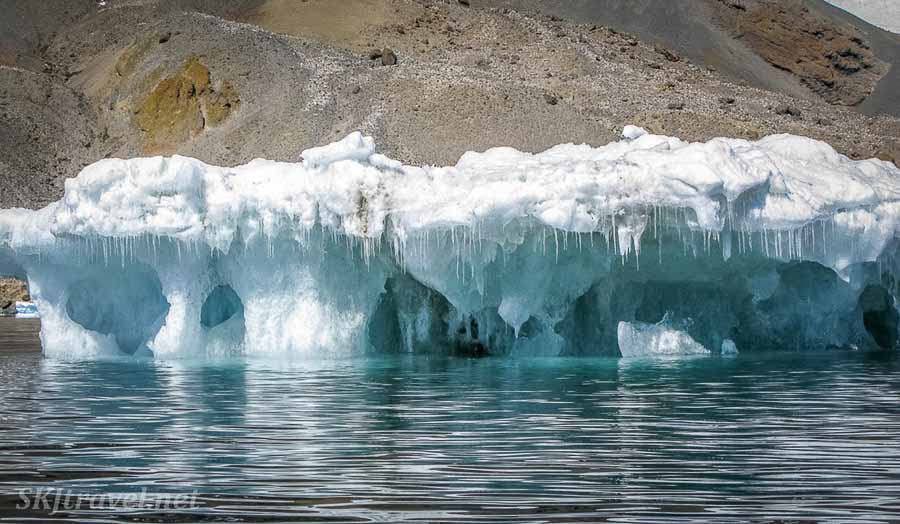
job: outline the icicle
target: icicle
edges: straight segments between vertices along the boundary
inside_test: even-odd
[[[723,260],[727,261],[731,259],[732,253],[732,235],[730,231],[724,234],[724,237],[721,242]]]
[[[558,234],[558,230],[554,228],[554,235],[555,251],[555,255],[556,261],[558,264],[559,258],[559,245]]]

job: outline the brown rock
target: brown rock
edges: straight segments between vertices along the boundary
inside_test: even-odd
[[[774,109],[775,113],[779,115],[790,116],[797,118],[802,118],[802,113],[800,110],[793,106],[785,104],[781,104]]]
[[[661,55],[667,60],[671,62],[680,62],[680,57],[670,50],[665,48],[661,46],[656,46],[654,49],[657,53]]]
[[[396,65],[398,61],[395,53],[390,48],[386,48],[382,51],[381,62],[383,66],[391,66]]]

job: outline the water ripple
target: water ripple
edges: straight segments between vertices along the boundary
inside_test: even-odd
[[[721,522],[820,521],[897,522],[900,509],[900,360],[851,354],[773,355],[667,362],[567,359],[518,361],[391,358],[312,364],[237,363],[197,364],[49,361],[29,353],[0,356],[0,520],[44,519],[59,522],[584,522]],[[164,512],[150,509],[82,510],[56,513],[16,509],[18,489],[55,488],[85,495],[122,492],[197,493],[198,508]]]

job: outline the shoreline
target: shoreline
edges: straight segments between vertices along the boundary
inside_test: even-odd
[[[15,317],[0,317],[0,355],[14,353],[41,353],[41,346],[39,337],[40,327],[40,319],[18,319]]]

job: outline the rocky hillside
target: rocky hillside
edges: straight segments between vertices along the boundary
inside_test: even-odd
[[[717,0],[725,6],[717,11],[717,19],[734,37],[742,40],[746,46],[773,67],[794,77],[805,87],[832,105],[857,106],[870,96],[891,67],[877,56],[862,31],[849,24],[839,23],[799,2],[782,2],[742,0]]]
[[[900,120],[866,105],[882,96],[884,84],[897,70],[876,29],[850,23],[815,2],[768,2],[764,0],[608,1],[602,14],[588,2],[413,0],[243,0],[228,2],[209,0],[0,0],[0,10],[12,14],[0,23],[0,197],[0,207],[39,207],[60,197],[64,180],[98,158],[179,153],[220,165],[242,164],[256,157],[295,161],[302,150],[359,130],[374,136],[385,153],[409,163],[453,164],[463,151],[505,145],[535,152],[564,141],[599,145],[615,139],[628,122],[695,141],[723,135],[752,138],[785,131],[824,139],[854,158],[877,156],[896,161],[900,151]]]
[[[885,113],[900,117],[900,68],[891,68],[891,64],[900,64],[900,37],[871,25],[819,0],[689,0],[674,2],[661,2],[654,0],[557,1],[553,0],[473,0],[474,5],[532,10],[582,23],[598,23],[635,34],[639,38],[671,48],[699,64],[714,68],[733,81],[803,98],[821,98],[833,104],[856,107],[867,114]]]

